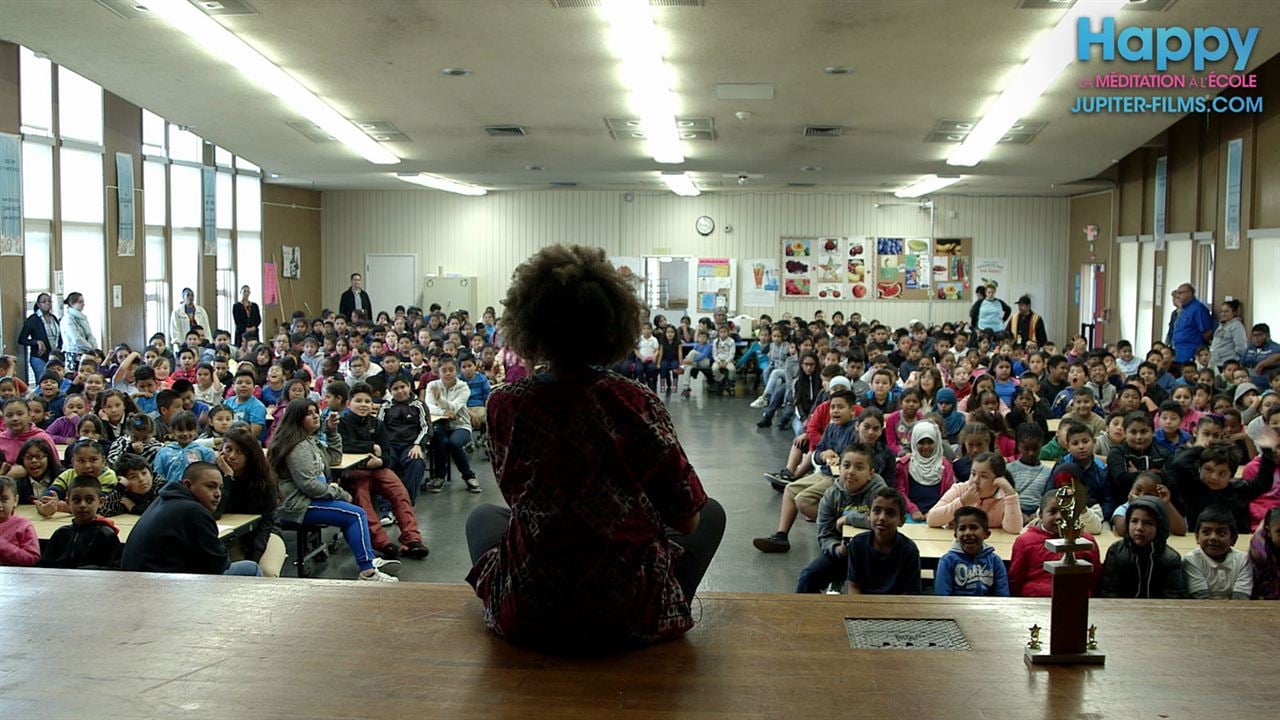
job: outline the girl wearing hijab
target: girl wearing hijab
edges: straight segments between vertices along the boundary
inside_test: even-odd
[[[938,389],[935,399],[936,412],[941,416],[944,422],[944,426],[941,430],[941,434],[946,441],[951,444],[957,443],[959,435],[966,422],[966,416],[957,408],[958,400],[954,391],[949,388]]]
[[[896,487],[906,500],[907,509],[913,521],[923,522],[926,514],[955,483],[955,477],[951,463],[943,457],[940,430],[931,422],[923,421],[915,424],[911,432],[910,452],[898,460],[895,476]]]

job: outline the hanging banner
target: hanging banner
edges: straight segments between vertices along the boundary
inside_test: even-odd
[[[1165,249],[1167,176],[1167,155],[1157,158],[1154,194],[1154,226],[1155,250],[1162,253]]]
[[[263,305],[280,305],[279,282],[276,273],[276,264],[273,262],[264,262],[263,267]]]
[[[20,138],[16,135],[0,133],[0,256],[22,256],[24,246],[22,217],[23,219],[21,148]]]
[[[132,156],[127,153],[116,153],[115,157],[117,174],[117,208],[118,222],[117,226],[118,256],[125,257],[134,256],[136,239],[135,230],[134,180],[133,173],[134,168]]]
[[[701,313],[713,313],[719,310],[729,311],[730,307],[730,295],[732,288],[731,264],[729,258],[699,258],[697,264],[697,311]]]
[[[973,287],[985,286],[995,288],[997,297],[1000,297],[1002,291],[1006,291],[1008,286],[1006,275],[1007,271],[1006,259],[1002,257],[978,257],[975,262]]]
[[[1241,185],[1242,165],[1242,139],[1238,138],[1229,141],[1227,157],[1226,191],[1225,208],[1225,238],[1224,247],[1228,250],[1238,250],[1240,246]]]
[[[787,298],[813,298],[816,270],[814,238],[782,237],[783,276],[783,296]]]
[[[212,167],[203,167],[203,206],[202,230],[203,240],[203,256],[217,256],[216,213],[216,170]]]
[[[774,307],[779,288],[779,271],[777,259],[773,258],[744,259],[741,268],[743,291],[741,301],[742,306]]]

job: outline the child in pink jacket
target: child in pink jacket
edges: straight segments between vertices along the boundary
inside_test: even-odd
[[[34,566],[42,559],[37,534],[32,523],[24,517],[15,514],[17,502],[17,491],[16,484],[12,478],[0,475],[0,566],[18,566],[29,567]]]
[[[1018,495],[1011,482],[1003,457],[995,452],[984,452],[974,458],[970,478],[964,482],[958,482],[945,492],[937,504],[927,513],[927,523],[933,527],[944,527],[951,522],[956,510],[962,507],[976,507],[987,513],[991,526],[998,526],[1010,534],[1018,534],[1022,528],[1022,517]]]

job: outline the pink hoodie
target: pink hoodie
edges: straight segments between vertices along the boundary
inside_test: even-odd
[[[42,559],[37,534],[32,522],[22,516],[14,515],[0,523],[0,566],[8,566],[29,567],[34,566]]]
[[[0,434],[0,451],[3,455],[4,461],[11,464],[16,462],[18,454],[21,448],[29,439],[42,439],[47,443],[51,456],[56,458],[60,457],[54,441],[44,430],[33,424],[29,427],[27,431],[19,435],[15,435],[12,431],[7,429]]]

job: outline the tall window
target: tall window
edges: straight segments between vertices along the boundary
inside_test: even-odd
[[[142,125],[143,133],[142,142],[144,155],[155,157],[167,157],[166,140],[166,124],[164,118],[143,108],[142,113],[143,121]]]
[[[143,165],[145,238],[144,257],[144,299],[145,331],[148,338],[158,332],[168,334],[167,325],[171,294],[167,280],[165,227],[168,221],[168,196],[165,163],[158,161],[147,161]],[[160,138],[163,143],[163,120],[161,120]]]
[[[43,143],[24,141],[22,145],[22,176],[25,251],[24,255],[25,291],[24,301],[27,308],[32,308],[37,297],[44,292],[52,293],[51,244],[53,213],[53,180],[52,176],[53,148]]]
[[[200,246],[200,229],[202,214],[202,177],[200,168],[175,164],[170,167],[170,193],[172,233],[171,241],[172,295],[166,308],[170,310],[175,307],[183,288],[190,288],[198,298],[200,294],[199,281],[201,259]]]
[[[53,137],[52,65],[48,59],[39,58],[29,49],[22,47],[20,51],[20,70],[21,132],[28,136],[35,135],[47,137]]]
[[[233,194],[234,181],[231,172],[216,172],[217,255],[216,259],[217,323],[219,329],[229,329],[233,327],[232,308],[236,295],[231,233],[234,219]],[[207,335],[213,336],[212,328]]]
[[[1138,293],[1138,309],[1136,335],[1133,341],[1135,353],[1140,352],[1144,355],[1151,346],[1153,338],[1153,321],[1155,294],[1155,269],[1154,242],[1139,242],[1140,266]],[[1158,337],[1164,339],[1164,328],[1159,328]]]
[[[103,157],[101,153],[64,147],[60,149],[60,189],[62,229],[62,264],[64,292],[81,292],[85,299],[85,312],[97,341],[102,342],[105,325],[105,265]]]
[[[246,285],[250,287],[252,295],[260,305],[266,305],[262,293],[262,252],[261,183],[260,178],[252,175],[238,174],[236,178],[236,192],[237,240],[235,256],[238,286]],[[242,167],[243,160],[237,157],[237,168]]]
[[[103,100],[101,87],[64,67],[58,67],[59,135],[62,140],[75,140],[101,147],[103,141]]]

